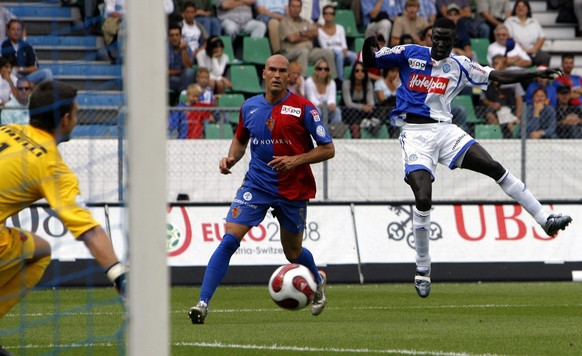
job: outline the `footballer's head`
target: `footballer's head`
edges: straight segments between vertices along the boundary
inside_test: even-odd
[[[450,56],[452,51],[456,36],[456,27],[455,23],[451,20],[447,18],[440,18],[435,21],[433,28],[431,55],[432,59],[440,60]]]
[[[287,58],[279,54],[277,54],[268,58],[265,64],[262,77],[265,81],[265,83],[267,94],[276,97],[283,95],[285,96],[289,72],[288,74],[289,62]]]
[[[55,135],[57,142],[67,141],[77,122],[76,114],[78,109],[78,105],[76,101],[77,92],[76,88],[67,84],[57,81],[45,81],[36,86],[32,92],[29,101],[30,123],[31,126],[42,129]]]

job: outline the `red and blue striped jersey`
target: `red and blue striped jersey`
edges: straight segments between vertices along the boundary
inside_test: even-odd
[[[307,200],[315,197],[316,189],[314,176],[309,165],[302,165],[290,171],[278,172],[272,169],[268,164],[276,156],[291,156],[305,153],[314,148],[313,140],[318,144],[324,144],[332,142],[331,136],[314,105],[308,100],[289,92],[283,99],[273,104],[269,103],[262,94],[249,98],[241,108],[239,116],[239,124],[235,134],[237,139],[242,141],[249,140],[251,155],[248,172],[246,173],[244,185],[251,186],[283,197],[290,200]]]

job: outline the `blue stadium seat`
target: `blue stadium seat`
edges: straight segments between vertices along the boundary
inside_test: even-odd
[[[93,48],[98,46],[98,36],[60,36],[48,35],[46,36],[27,36],[27,42],[31,44],[33,47],[38,46],[70,47],[89,48]]]
[[[80,107],[118,107],[124,104],[124,99],[122,93],[107,93],[90,92],[86,93],[79,93],[77,97],[78,102]]]
[[[73,64],[67,63],[63,64],[57,63],[46,63],[41,65],[42,68],[50,69],[55,76],[81,76],[88,77],[95,76],[118,77],[122,77],[122,69],[121,65],[99,65],[75,63]]]
[[[113,138],[118,137],[119,131],[117,125],[97,124],[87,124],[83,125],[77,125],[72,132],[72,136],[76,138]]]
[[[8,4],[3,6],[11,11],[16,17],[21,18],[48,18],[52,19],[65,18],[71,18],[73,15],[73,8],[69,7],[65,7],[50,5],[24,6],[12,5]]]

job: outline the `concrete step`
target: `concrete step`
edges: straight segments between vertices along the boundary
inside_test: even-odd
[[[547,27],[543,29],[546,36],[546,40],[566,40],[575,39],[575,27]],[[579,40],[579,47],[582,46],[582,40]]]
[[[558,54],[567,53],[578,54],[582,54],[582,39],[577,39],[573,36],[571,36],[570,39],[557,40],[549,41],[549,42],[546,48],[552,53]]]
[[[99,49],[89,49],[81,47],[62,47],[58,48],[47,46],[39,46],[34,48],[39,60],[44,61],[64,60],[71,61],[86,61],[107,60],[107,54],[105,50],[101,48]]]

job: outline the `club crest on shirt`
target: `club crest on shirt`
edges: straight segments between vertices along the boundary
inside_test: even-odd
[[[281,110],[281,114],[286,114],[298,117],[302,116],[301,115],[301,109],[286,105],[283,105]]]
[[[275,121],[272,117],[268,117],[270,118],[266,121],[266,125],[272,133],[272,131],[273,131],[275,123]]]
[[[315,122],[319,122],[320,120],[319,114],[317,110],[314,109],[310,111],[313,117]]]
[[[443,72],[446,73],[450,72],[451,68],[450,64],[447,63],[443,65]]]
[[[231,213],[232,217],[236,219],[237,218],[241,215],[242,211],[242,210],[240,206],[235,206],[237,207],[232,208]]]
[[[323,137],[327,136],[326,135],[326,132],[324,127],[320,125],[320,126],[317,127],[316,131],[318,136]]]

